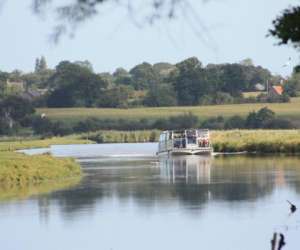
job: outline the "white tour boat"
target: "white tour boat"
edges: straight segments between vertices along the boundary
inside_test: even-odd
[[[213,150],[210,140],[210,135],[208,129],[185,129],[187,130],[182,130],[166,131],[162,132],[159,139],[159,146],[157,154],[160,155],[166,154],[169,155],[203,155],[212,154]]]

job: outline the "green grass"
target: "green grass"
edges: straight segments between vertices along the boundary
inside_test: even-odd
[[[98,143],[124,143],[153,142],[158,141],[159,136],[161,131],[157,130],[153,130],[133,131],[109,131],[105,130],[107,131],[100,131],[89,133],[82,134],[81,137],[84,138],[88,137],[89,139],[94,141]]]
[[[243,92],[243,97],[246,98],[252,97],[256,97],[262,94],[266,94],[268,92],[262,91],[258,91],[254,92]]]
[[[10,141],[7,140],[10,138],[3,138],[0,142],[0,200],[15,197],[26,197],[38,193],[45,193],[77,184],[80,180],[81,176],[81,169],[79,164],[72,159],[66,158],[55,158],[50,155],[44,155],[30,156],[14,152],[15,150],[31,148],[48,147],[55,144],[72,144],[93,143],[84,139],[80,139],[79,136],[70,136],[68,137],[56,137],[49,139],[42,140],[34,139],[21,139]]]
[[[230,131],[212,131],[212,141],[214,148],[215,152],[240,152],[247,151],[245,152],[268,153],[279,153],[296,154],[300,153],[300,130],[234,130]]]
[[[29,156],[13,152],[1,152],[0,163],[0,185],[6,185],[25,186],[29,184],[36,184],[49,181],[56,181],[61,180],[72,177],[77,177],[81,175],[81,171],[80,167],[73,159],[63,158],[59,159],[53,157],[49,155],[43,155]]]
[[[52,145],[58,145],[79,144],[84,144],[91,143],[93,142],[83,138],[81,140],[81,136],[77,135],[71,135],[73,136],[59,137],[54,137],[45,139],[41,139],[19,138],[13,138],[13,140],[9,138],[2,138],[2,140],[0,140],[0,154],[1,152],[2,151],[13,151],[22,149],[37,148],[44,148],[48,147]]]
[[[236,152],[245,152],[243,151],[261,153],[281,153],[296,154],[300,153],[300,130],[233,130],[229,131],[211,131],[211,139],[215,152],[221,152],[225,153]],[[140,142],[151,141],[158,141],[160,132],[156,130],[151,131],[136,131],[132,132],[126,131],[100,131],[92,133],[89,138],[96,141],[106,143]]]
[[[221,115],[225,117],[236,115],[246,116],[249,112],[258,110],[264,107],[267,107],[271,109],[280,117],[293,119],[295,121],[300,121],[300,97],[296,98],[292,98],[290,103],[274,103],[263,104],[259,103],[253,104],[239,104],[223,105],[203,106],[181,107],[170,107],[148,108],[117,109],[115,108],[46,108],[38,109],[39,114],[45,113],[50,119],[63,121],[76,122],[90,117],[94,117],[102,119],[116,119],[123,118],[121,119],[160,118],[166,118],[172,116],[177,116],[185,113],[190,112],[202,119],[219,116]]]

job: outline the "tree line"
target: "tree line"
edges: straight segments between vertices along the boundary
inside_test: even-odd
[[[249,58],[239,63],[213,64],[204,65],[194,56],[176,64],[162,63],[151,64],[146,62],[137,65],[128,71],[122,68],[118,68],[112,73],[106,72],[98,73],[94,72],[92,64],[87,61],[80,61],[74,62],[62,61],[53,69],[49,69],[45,58],[41,57],[36,60],[34,73],[23,73],[17,70],[10,73],[0,71],[0,98],[12,94],[19,94],[18,90],[6,88],[7,80],[24,82],[26,89],[44,90],[42,96],[33,99],[35,106],[46,107],[112,107],[124,108],[142,106],[149,106],[153,107],[182,105],[180,106],[257,102],[289,102],[289,96],[296,96],[300,88],[300,80],[299,73],[295,73],[283,86],[285,91],[282,96],[269,98],[263,91],[256,97],[244,97],[243,92],[258,91],[258,86],[263,89],[268,82],[269,86],[277,85],[284,80],[281,76],[272,75],[270,71],[260,66],[255,66]]]
[[[0,101],[0,135],[5,135],[9,136],[18,135],[28,136],[37,135],[45,137],[70,135],[68,134],[91,132],[101,130],[128,130],[126,131],[158,129],[161,130],[169,129],[206,128],[218,130],[231,129],[288,129],[297,128],[296,124],[287,119],[278,118],[273,111],[265,107],[256,112],[250,112],[246,117],[238,116],[234,116],[227,118],[220,116],[207,119],[201,119],[191,113],[187,113],[180,115],[167,118],[153,118],[131,119],[109,119],[89,118],[73,123],[66,121],[53,121],[48,118],[35,113],[35,109],[29,101],[17,96],[9,96]]]

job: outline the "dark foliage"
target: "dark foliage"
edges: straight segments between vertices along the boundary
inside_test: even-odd
[[[270,34],[274,36],[279,39],[281,45],[282,44],[286,44],[291,43],[296,47],[300,47],[300,7],[299,6],[295,7],[294,7],[284,10],[281,16],[280,16],[275,20],[273,22],[273,29],[270,30]]]
[[[52,77],[49,80],[54,89],[49,95],[47,103],[49,107],[91,107],[96,106],[98,101],[103,95],[103,90],[107,87],[107,83],[99,76],[95,74],[88,68],[80,65],[76,63],[71,63],[67,61],[63,61],[56,67],[56,71]]]
[[[42,118],[38,116],[33,116],[35,117],[32,117],[30,126],[31,126],[35,134],[46,136],[64,136],[73,133],[73,129],[67,124],[62,122],[53,122],[47,118]]]

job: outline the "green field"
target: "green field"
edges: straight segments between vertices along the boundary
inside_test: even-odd
[[[296,98],[293,98],[290,103],[268,103],[242,104],[220,105],[208,106],[176,107],[143,108],[122,109],[110,108],[42,108],[37,110],[39,114],[45,113],[50,119],[64,121],[75,122],[90,117],[94,117],[102,119],[116,119],[120,118],[124,119],[157,118],[166,118],[171,116],[175,116],[189,112],[191,112],[196,115],[201,119],[204,119],[221,115],[225,117],[236,115],[246,116],[249,112],[258,110],[264,107],[267,107],[271,109],[280,117],[289,118],[300,123],[300,97]]]

